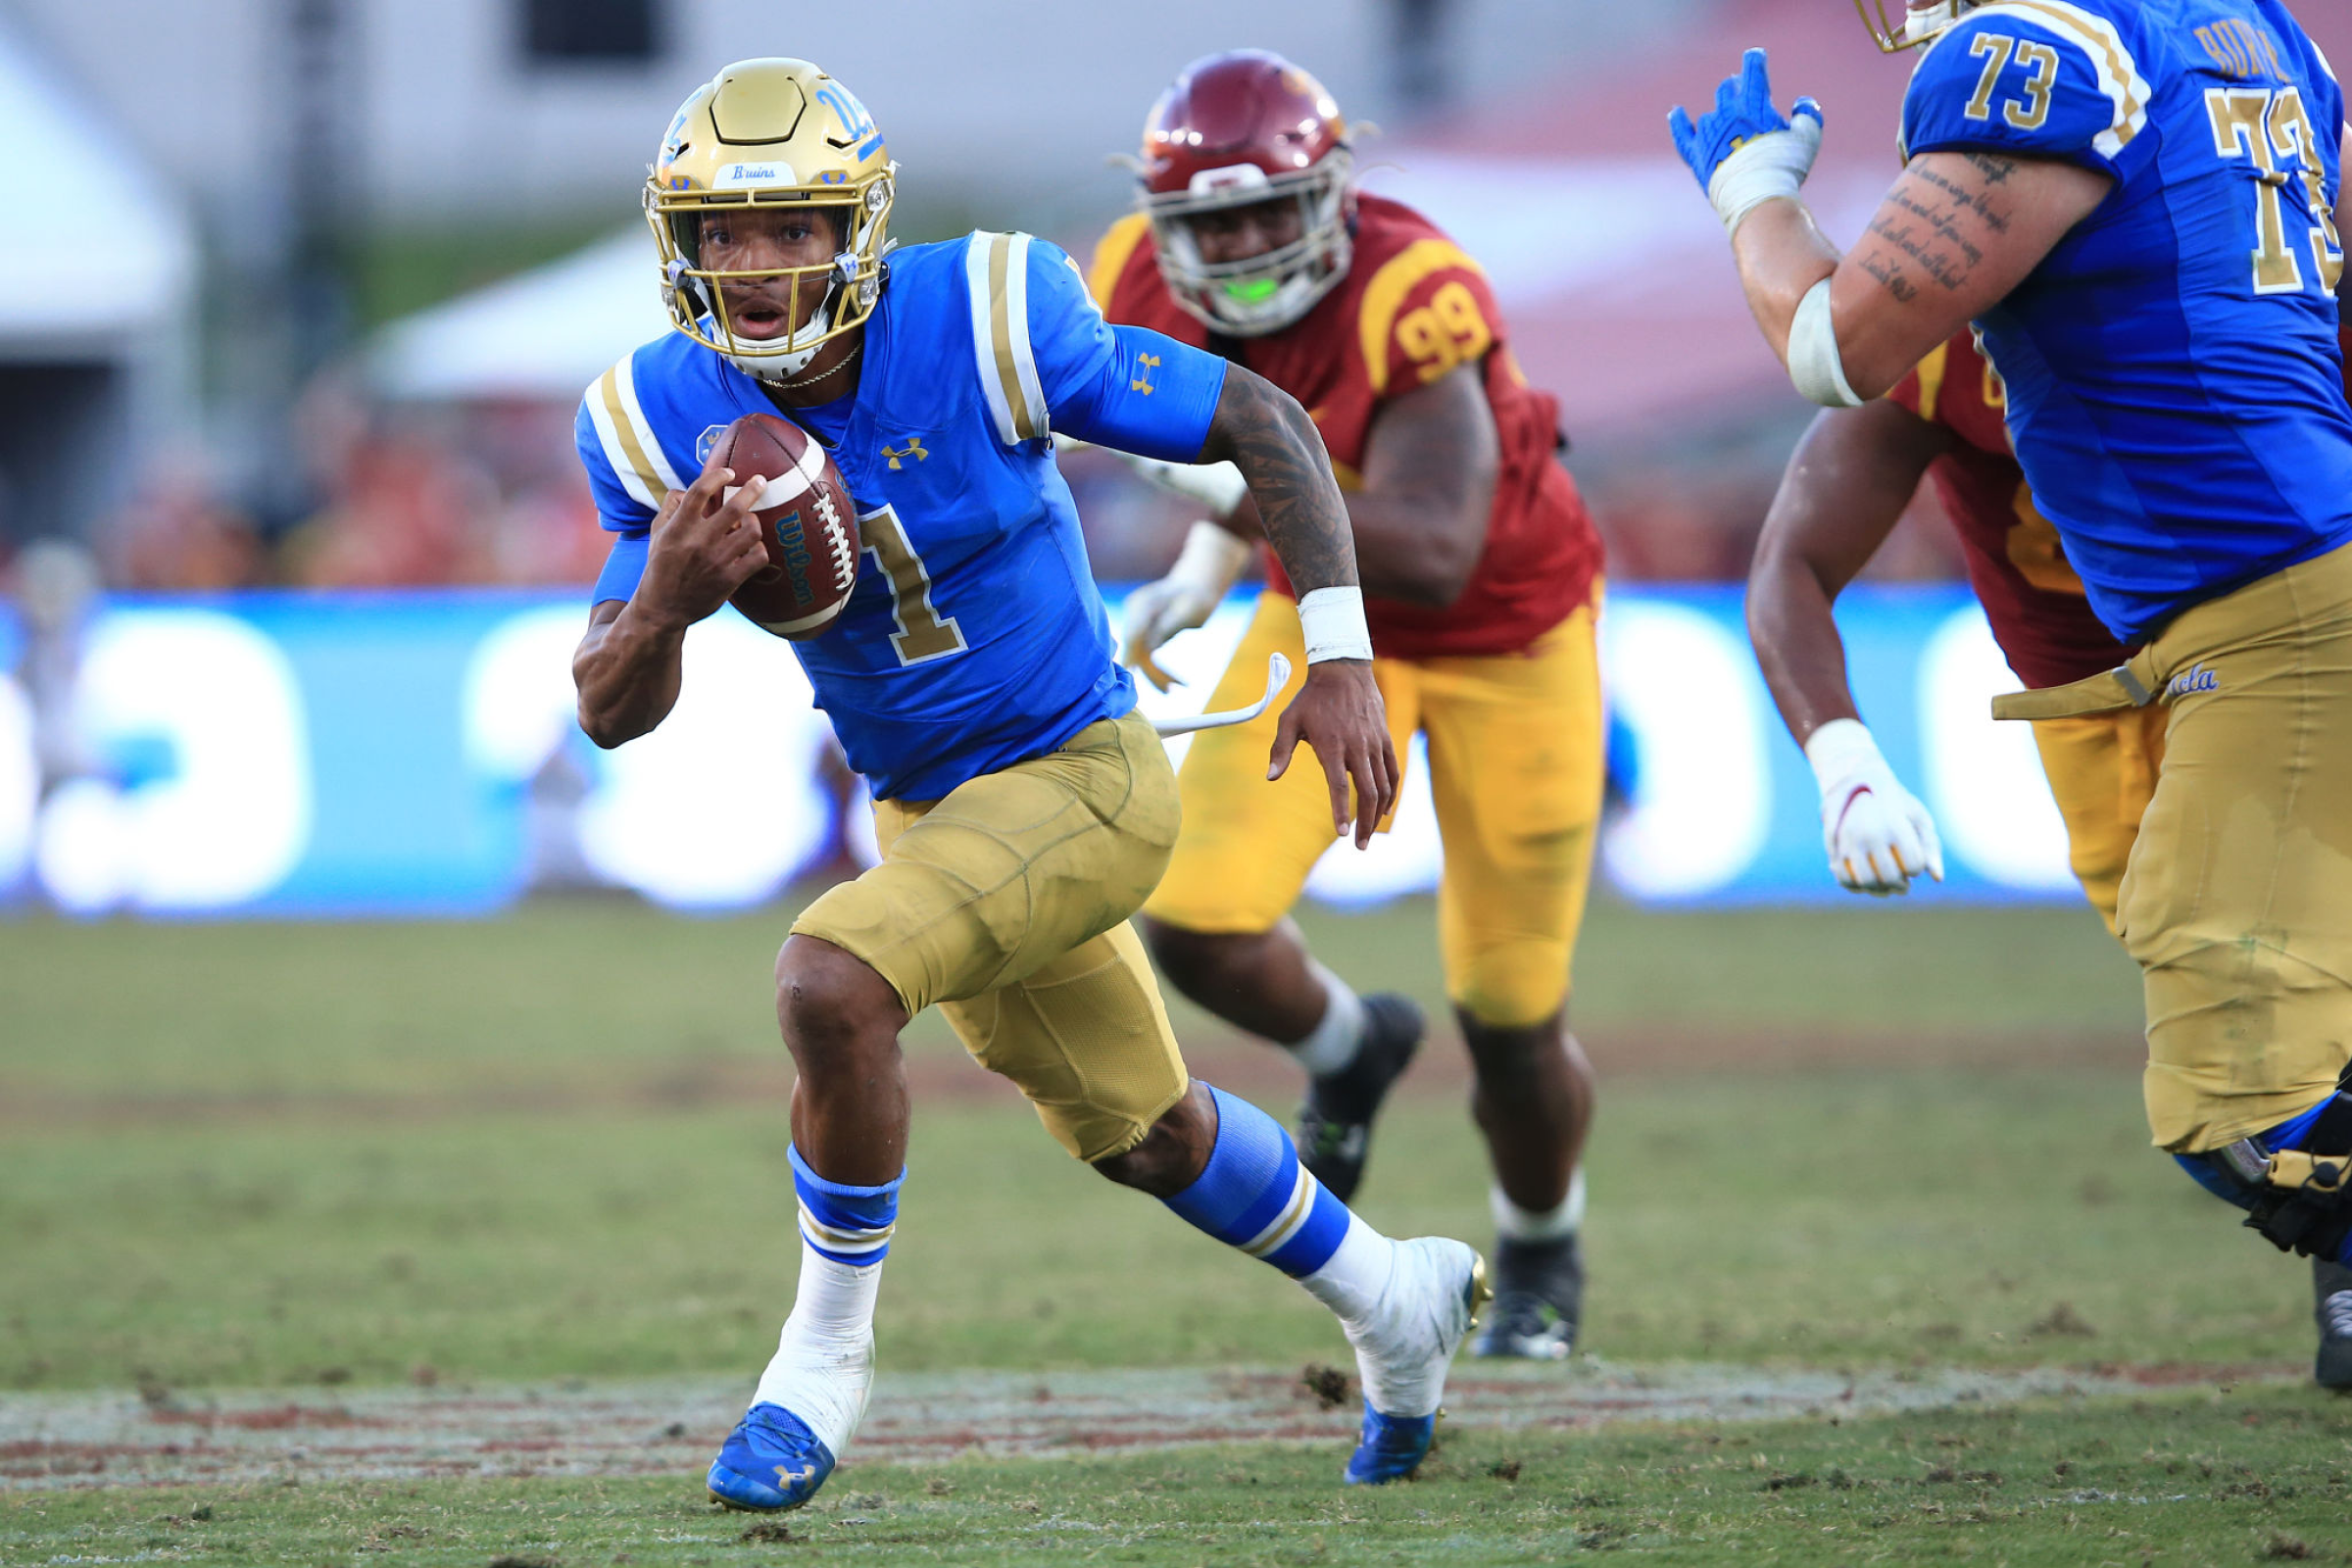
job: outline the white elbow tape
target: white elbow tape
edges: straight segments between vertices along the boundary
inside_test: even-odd
[[[1302,627],[1306,661],[1310,664],[1336,660],[1372,660],[1373,654],[1360,587],[1335,586],[1313,590],[1300,598],[1298,606]]]
[[[1795,388],[1812,403],[1831,408],[1859,408],[1866,402],[1854,393],[1844,371],[1832,313],[1832,279],[1825,277],[1804,296],[1795,314],[1788,342],[1788,368]]]

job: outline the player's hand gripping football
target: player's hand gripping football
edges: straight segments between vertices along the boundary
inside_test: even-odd
[[[1765,50],[1748,49],[1740,73],[1720,84],[1715,108],[1694,122],[1686,109],[1678,106],[1669,113],[1669,128],[1679,153],[1697,178],[1731,233],[1755,206],[1777,197],[1796,197],[1818,154],[1823,136],[1823,111],[1815,99],[1799,98],[1786,118],[1773,105]]]
[[[664,622],[680,626],[697,622],[715,612],[748,579],[770,564],[761,527],[753,514],[766,482],[756,475],[736,487],[733,472],[711,461],[690,486],[666,495],[652,523],[646,568],[637,599]]]
[[[1923,804],[1901,785],[1865,726],[1855,719],[1837,719],[1818,727],[1804,747],[1820,787],[1825,843],[1834,876],[1847,890],[1879,896],[1907,894],[1912,879],[1923,876],[1943,880],[1941,848],[1934,822]]]
[[[1303,741],[1322,763],[1329,787],[1335,833],[1348,834],[1352,808],[1354,845],[1367,849],[1378,824],[1396,805],[1401,772],[1388,729],[1385,706],[1367,661],[1329,660],[1309,664],[1302,690],[1281,715],[1270,757],[1268,781],[1280,778],[1290,767],[1297,746]]]

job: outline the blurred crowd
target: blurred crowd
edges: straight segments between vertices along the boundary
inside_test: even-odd
[[[332,386],[316,388],[300,413],[298,446],[308,460],[302,487],[316,502],[274,530],[236,506],[197,464],[167,464],[90,539],[108,586],[131,591],[200,591],[251,586],[344,588],[581,584],[593,580],[609,546],[571,443],[571,408],[525,402],[409,410],[371,406]]]
[[[571,409],[538,402],[386,409],[330,387],[316,390],[301,412],[298,446],[310,459],[304,488],[314,501],[276,529],[240,509],[195,461],[167,462],[89,540],[107,588],[173,592],[270,586],[366,589],[461,585],[574,585],[592,582],[610,546],[571,443]],[[1609,574],[1614,581],[1737,581],[1742,578],[1779,474],[1770,461],[1689,462],[1615,462],[1599,474],[1579,473],[1609,550]],[[1190,518],[1184,503],[1138,483],[1124,466],[1104,454],[1080,452],[1063,458],[1097,571],[1107,582],[1155,576],[1174,558]],[[1956,544],[1927,489],[1867,574],[1881,580],[1952,578],[1962,573]]]

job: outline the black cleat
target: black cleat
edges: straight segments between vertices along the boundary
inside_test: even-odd
[[[1426,1017],[1417,1004],[1399,994],[1378,994],[1362,998],[1366,1026],[1355,1059],[1337,1073],[1313,1076],[1298,1120],[1298,1145],[1301,1161],[1316,1180],[1343,1202],[1350,1202],[1364,1173],[1371,1126],[1390,1090],[1412,1061],[1426,1029]]]
[[[1495,1252],[1494,1306],[1473,1347],[1478,1357],[1563,1360],[1573,1352],[1579,1327],[1584,1277],[1579,1235],[1573,1233],[1557,1240],[1534,1242],[1500,1239]]]
[[[2321,1388],[2352,1393],[2352,1270],[2337,1264],[2314,1260],[2314,1279],[2317,1301],[2315,1313],[2320,1332],[2314,1378]]]

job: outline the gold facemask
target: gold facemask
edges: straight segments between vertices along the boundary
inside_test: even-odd
[[[808,62],[778,58],[738,61],[689,97],[674,117],[645,187],[644,208],[662,259],[663,299],[674,329],[723,355],[750,374],[776,380],[798,374],[826,342],[862,324],[880,298],[896,169],[868,113],[850,90]],[[721,271],[701,265],[701,220],[712,211],[822,207],[838,221],[839,248],[828,264],[759,271]],[[774,339],[747,335],[731,321],[725,288],[758,282],[782,284],[790,330]],[[818,301],[804,320],[810,290]]]

